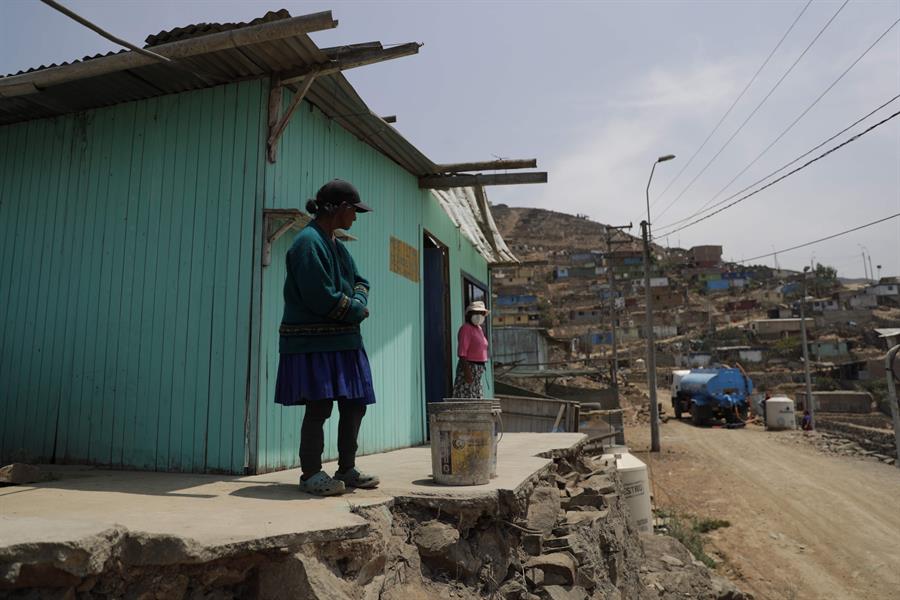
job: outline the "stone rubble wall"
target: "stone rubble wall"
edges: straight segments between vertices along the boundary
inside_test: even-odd
[[[582,446],[575,451],[553,453],[554,464],[518,489],[488,499],[462,500],[443,497],[407,497],[372,506],[350,508],[369,523],[366,529],[344,537],[273,549],[236,548],[232,556],[206,556],[177,539],[163,539],[117,530],[86,548],[55,548],[45,544],[42,556],[34,555],[25,563],[0,556],[0,596],[27,598],[134,598],[138,599],[253,598],[328,600],[423,600],[431,598],[529,600],[640,600],[652,598],[694,598],[702,600],[741,600],[749,597],[693,559],[680,542],[664,536],[640,535],[629,525],[622,485],[611,461],[585,456]]]

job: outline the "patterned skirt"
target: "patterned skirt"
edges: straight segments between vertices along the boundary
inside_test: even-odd
[[[458,360],[453,388],[453,398],[473,398],[482,399],[484,394],[482,381],[485,370],[485,364],[469,363],[472,369],[473,379],[471,383],[466,382],[465,373],[462,362]]]
[[[312,401],[342,399],[354,400],[362,404],[374,404],[376,401],[369,361],[365,350],[361,348],[357,350],[287,354],[281,354],[277,376],[275,402],[286,406],[303,405]]]

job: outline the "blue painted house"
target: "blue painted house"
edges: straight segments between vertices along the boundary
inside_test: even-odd
[[[249,23],[184,27],[149,37],[148,46],[172,60],[165,64],[127,50],[0,78],[0,412],[0,458],[168,471],[250,473],[295,466],[303,408],[273,404],[285,253],[307,218],[299,209],[321,184],[337,176],[353,182],[376,211],[359,219],[346,239],[361,272],[371,280],[370,317],[362,327],[379,401],[364,421],[359,443],[364,454],[418,444],[426,440],[425,403],[448,395],[456,335],[467,302],[490,299],[490,264],[516,261],[494,227],[478,177],[447,174],[368,108],[340,71],[418,51],[416,43],[385,49],[376,44],[319,49],[306,33],[336,26],[329,12],[294,18],[282,11]],[[334,449],[336,422],[327,429],[327,448]],[[487,373],[487,393],[492,394],[492,374]]]

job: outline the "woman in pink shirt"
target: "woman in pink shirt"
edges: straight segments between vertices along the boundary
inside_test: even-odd
[[[482,380],[488,358],[488,341],[482,327],[489,312],[483,301],[476,301],[469,304],[466,310],[465,322],[459,330],[458,335],[458,361],[453,391],[453,398],[483,398]]]

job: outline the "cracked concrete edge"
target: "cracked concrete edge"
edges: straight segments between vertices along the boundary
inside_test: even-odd
[[[94,534],[70,541],[40,542],[27,542],[0,548],[0,589],[15,587],[24,566],[48,566],[76,577],[84,578],[104,572],[113,560],[127,566],[165,566],[177,564],[201,564],[227,558],[256,553],[278,551],[283,552],[298,548],[306,544],[363,538],[370,533],[370,523],[364,516],[354,515],[360,522],[356,524],[309,532],[299,532],[245,540],[211,546],[206,546],[190,538],[183,538],[173,534],[157,534],[130,530],[118,524]],[[391,503],[389,499],[379,504],[390,507]]]

